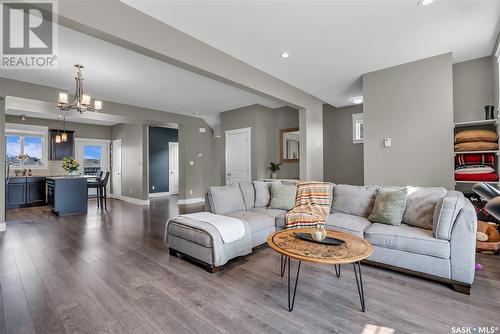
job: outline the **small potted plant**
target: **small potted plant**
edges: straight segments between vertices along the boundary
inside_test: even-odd
[[[68,175],[73,175],[71,176],[77,175],[77,170],[78,172],[79,165],[78,161],[77,161],[71,157],[64,157],[63,159],[63,163],[62,168],[70,174]]]
[[[282,164],[283,163],[280,163],[270,162],[270,166],[268,167],[271,171],[271,177],[272,179],[276,179],[277,177],[277,171],[279,171]]]

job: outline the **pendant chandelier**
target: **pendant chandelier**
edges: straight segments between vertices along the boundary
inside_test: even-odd
[[[68,103],[68,92],[60,92],[59,95],[57,107],[61,110],[68,111],[72,110],[76,110],[82,113],[88,111],[94,112],[98,112],[102,110],[102,101],[98,100],[94,100],[92,105],[91,96],[84,94],[83,87],[83,82],[82,71],[83,65],[73,65],[76,69],[76,86],[73,103]]]

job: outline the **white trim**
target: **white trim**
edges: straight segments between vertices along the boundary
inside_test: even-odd
[[[171,195],[173,194],[169,192],[159,192],[157,193],[149,193],[149,198],[160,197]]]
[[[0,223],[0,232],[6,231],[6,223],[4,222],[5,223]]]
[[[193,204],[200,203],[204,203],[204,199],[200,197],[200,198],[181,199],[178,200],[178,204],[181,205]]]
[[[111,144],[111,140],[105,139],[98,139],[88,138],[76,137],[74,138],[75,144],[78,141],[92,142],[99,143]]]
[[[496,49],[495,55],[497,58],[497,62],[500,63],[500,42],[498,46],[497,47],[497,51]]]
[[[356,144],[360,143],[364,143],[364,138],[360,139],[357,136],[357,125],[360,120],[364,127],[364,120],[363,113],[355,113],[357,114],[352,114],[352,133],[353,143]]]
[[[252,127],[245,127],[247,128],[242,128],[230,130],[226,130],[225,133],[225,139],[224,143],[225,147],[224,146],[225,152],[225,166],[224,164],[225,169],[225,173],[224,178],[225,184],[227,184],[227,161],[228,163],[227,154],[228,152],[227,147],[228,135],[230,135],[240,133],[248,133],[249,138],[248,147],[248,169],[249,173],[248,177],[248,181],[252,181],[252,172],[251,151],[252,153],[251,146],[252,140],[251,131]]]
[[[149,199],[147,200],[142,200],[125,196],[119,196],[112,194],[108,195],[109,198],[112,198],[135,204],[142,205],[149,205],[150,203]]]

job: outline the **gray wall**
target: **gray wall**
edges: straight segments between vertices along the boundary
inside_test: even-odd
[[[111,139],[111,126],[106,126],[96,125],[81,123],[66,122],[66,130],[75,131],[74,137],[81,138],[102,139],[107,140]],[[63,129],[63,121],[26,117],[26,121],[22,121],[19,116],[6,115],[5,119],[5,123],[25,124],[29,125],[46,126],[50,129]]]
[[[353,143],[352,124],[352,114],[363,113],[363,105],[357,105],[341,108],[336,108],[327,104],[323,104],[323,132],[324,150],[323,154],[324,158],[324,180],[340,184],[364,185],[363,156],[363,143]]]
[[[285,128],[299,127],[299,114],[297,110],[292,108],[286,107],[274,109],[269,108],[259,105],[254,105],[223,112],[221,114],[221,119],[222,147],[220,151],[220,159],[222,163],[223,172],[221,176],[221,182],[225,184],[225,131],[242,128],[251,127],[251,174],[252,180],[255,180],[270,177],[270,170],[267,168],[271,161],[276,162],[280,161],[279,152],[279,130]],[[287,162],[282,165],[278,175],[279,178],[299,178],[299,162]]]
[[[460,122],[476,120],[481,120],[485,118],[484,105],[496,105],[494,89],[494,70],[493,65],[495,61],[493,55],[464,62],[453,64],[453,95],[454,117],[454,122]]]
[[[434,186],[443,186],[449,189],[453,189],[453,96],[452,55],[449,53],[366,74],[363,76],[365,133],[364,154],[364,180],[366,184]],[[383,141],[386,136],[392,138],[392,147],[384,148]]]

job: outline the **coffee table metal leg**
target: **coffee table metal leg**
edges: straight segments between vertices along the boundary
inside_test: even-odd
[[[290,289],[291,291],[290,278],[290,259],[291,258],[287,257],[288,265],[288,285],[287,283],[288,289],[288,309],[290,313],[293,310],[298,282],[301,265],[302,260],[298,262],[297,274],[296,274],[294,290],[292,300],[291,298]]]
[[[283,277],[285,272],[286,267],[286,263],[287,257],[283,255],[281,255],[280,264],[280,268],[281,272],[280,273],[281,277]]]
[[[335,273],[337,278],[339,278],[341,275],[341,265],[339,264],[334,264]]]
[[[356,279],[357,287],[361,305],[362,311],[365,312],[365,302],[363,285],[361,269],[361,262],[354,262],[353,265],[354,272]]]

